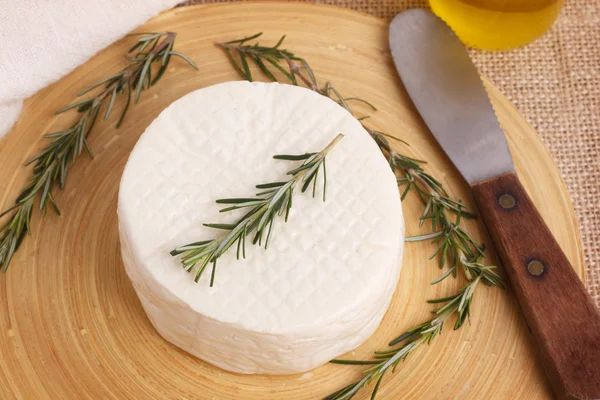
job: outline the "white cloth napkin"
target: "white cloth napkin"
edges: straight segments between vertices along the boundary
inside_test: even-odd
[[[182,0],[0,0],[0,138],[8,131],[17,119],[25,99],[44,87],[64,76],[99,51],[158,13],[175,5]]]

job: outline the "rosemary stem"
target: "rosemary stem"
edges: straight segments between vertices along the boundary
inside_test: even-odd
[[[339,142],[343,139],[344,135],[340,133],[325,147],[321,153],[323,154],[323,157],[327,155]]]
[[[430,196],[439,202],[441,199],[440,195],[432,188],[430,184],[417,173],[413,168],[407,169],[407,173],[420,184],[426,188]],[[474,278],[472,273],[467,266],[468,260],[464,252],[458,245],[456,249],[459,262],[463,266],[463,270],[466,278],[469,281],[473,281]],[[441,211],[447,226],[452,228],[455,226],[450,221],[447,208],[442,208]],[[479,281],[480,275],[475,278]]]
[[[423,186],[426,188],[430,196],[431,196],[439,202],[441,199],[440,195],[432,188],[430,184],[419,175],[413,168],[407,169],[407,173],[416,180]],[[459,248],[457,248],[458,258],[461,264],[465,266],[468,261],[463,251]],[[441,211],[448,226],[451,226],[450,220],[448,215],[448,211],[446,208],[442,208]],[[469,269],[465,267],[464,270],[466,278],[470,281],[474,279]]]
[[[405,170],[413,179],[419,182],[419,184],[426,188],[429,195],[434,198],[437,202],[441,202],[441,197],[438,192],[433,189],[429,183],[418,174],[414,168],[409,168]],[[448,208],[442,208],[442,213],[447,224],[450,225],[450,220],[448,214]]]
[[[288,56],[284,55],[283,57],[286,61],[287,62],[291,72],[295,74],[300,77],[300,78],[304,83],[306,85],[312,90],[317,92],[321,94],[323,94],[319,88],[302,73],[302,70],[299,65],[289,58]]]
[[[438,193],[430,186],[428,182],[421,177],[413,168],[408,168],[406,171],[413,179],[417,180],[420,184],[426,188],[430,195],[439,201],[440,197]]]

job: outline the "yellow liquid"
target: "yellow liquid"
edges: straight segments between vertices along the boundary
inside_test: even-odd
[[[450,25],[465,44],[482,49],[497,50],[515,48],[529,43],[544,33],[557,18],[564,0],[430,0],[430,4],[433,11]]]

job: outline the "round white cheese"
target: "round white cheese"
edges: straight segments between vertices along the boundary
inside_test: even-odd
[[[373,140],[357,120],[337,103],[308,89],[275,83],[228,82],[192,92],[173,103],[146,129],[131,154],[122,177],[118,206],[121,248],[126,271],[152,324],[166,340],[210,363],[237,373],[287,374],[306,371],[359,346],[375,331],[388,307],[400,274],[404,229],[401,206],[395,177]],[[210,265],[198,283],[181,266],[179,258],[170,256],[169,250],[195,241],[213,239],[224,232],[204,227],[202,223],[233,223],[243,213],[218,213],[222,206],[214,203],[216,199],[255,196],[257,184],[290,179],[285,173],[301,163],[273,159],[273,155],[319,152],[339,133],[346,135],[327,157],[327,200],[322,201],[322,173],[315,198],[296,189],[288,223],[278,218],[268,250],[248,243],[246,259],[235,260],[235,246],[218,260],[214,287],[209,287]]]

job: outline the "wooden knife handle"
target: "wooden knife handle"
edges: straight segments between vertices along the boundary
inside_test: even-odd
[[[563,252],[533,204],[515,173],[508,173],[473,185],[473,193],[481,214],[494,242],[528,325],[536,342],[543,366],[558,399],[600,399],[600,313]]]

